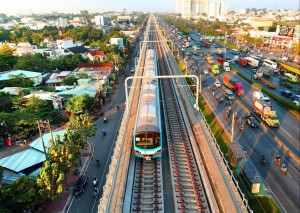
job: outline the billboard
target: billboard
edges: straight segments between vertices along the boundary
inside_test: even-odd
[[[293,37],[295,32],[295,26],[279,26],[279,30],[278,35],[280,36],[284,36]]]

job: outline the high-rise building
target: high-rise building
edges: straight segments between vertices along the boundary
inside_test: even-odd
[[[208,0],[176,0],[176,13],[181,14],[182,17],[184,18],[195,17],[200,15],[204,13],[207,15],[208,13]]]
[[[95,16],[95,25],[98,26],[107,26],[108,25],[108,21],[107,17],[106,17],[102,15],[99,15]]]
[[[226,15],[228,12],[228,2],[224,2],[217,1],[209,3],[209,11],[208,16],[211,17],[218,18],[218,17]]]

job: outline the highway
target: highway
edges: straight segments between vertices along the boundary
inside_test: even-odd
[[[234,135],[235,139],[242,147],[247,152],[248,156],[256,167],[267,185],[268,189],[284,210],[288,212],[298,212],[300,208],[300,191],[299,186],[300,182],[299,165],[278,145],[274,139],[274,134],[278,137],[280,141],[299,157],[299,140],[300,136],[299,128],[300,124],[299,119],[290,113],[283,107],[271,99],[272,107],[277,111],[281,124],[280,128],[270,128],[262,121],[260,121],[260,127],[256,128],[250,128],[247,124],[245,127],[245,132],[242,134],[237,124],[234,125]],[[213,97],[212,90],[208,91],[208,87],[203,87],[204,97],[209,103],[214,113],[227,131],[230,137],[231,131],[231,119],[227,120],[225,118],[226,108],[224,103],[216,106],[216,97],[224,97],[224,91],[227,87],[223,86],[216,90]],[[238,118],[245,117],[249,112],[253,112],[252,107],[253,103],[252,94],[255,89],[247,82],[240,78],[241,82],[243,83],[246,95],[243,97],[239,97],[235,104],[232,106],[232,110],[238,113]],[[201,69],[205,68],[202,62],[204,58],[196,60],[189,56],[188,65],[194,66],[198,64],[194,73],[190,68],[188,69],[191,74],[195,74],[203,73]],[[206,75],[202,74],[202,80],[207,80],[209,87],[214,87],[214,82],[217,78],[221,83],[224,72],[221,68],[221,75],[215,76],[210,72]],[[288,166],[288,175],[283,175],[278,165],[274,161],[276,154],[280,154],[283,158],[283,162]],[[251,68],[245,68],[236,64],[231,66],[246,76],[251,80]],[[280,91],[286,89],[280,84],[276,90],[269,90],[281,98]],[[261,155],[265,155],[267,160],[267,165],[263,166],[259,161]],[[171,32],[170,34],[176,45],[182,45],[182,42],[178,42]],[[278,84],[278,79],[272,76],[272,81]],[[202,48],[199,52],[204,53],[209,49]],[[227,53],[227,57],[233,58],[233,54]],[[185,57],[180,50],[181,60]],[[186,48],[185,53],[191,49]],[[199,45],[201,43],[193,41]],[[214,56],[215,60],[219,56]],[[234,75],[230,71],[229,75]]]

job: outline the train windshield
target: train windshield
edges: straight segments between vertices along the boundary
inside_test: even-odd
[[[141,148],[148,149],[155,148],[159,146],[160,146],[160,137],[159,133],[149,133],[149,132],[146,134],[140,134],[136,135],[135,139],[136,143],[136,147]]]

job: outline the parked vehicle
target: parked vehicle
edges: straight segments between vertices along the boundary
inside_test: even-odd
[[[276,111],[272,111],[272,106],[271,106],[263,101],[258,99],[254,101],[254,112],[260,115],[261,119],[266,122],[269,126],[274,127],[279,127],[280,125],[280,123],[276,113]]]
[[[282,92],[281,90],[281,95],[285,96],[287,98],[291,98],[292,97],[292,93],[291,92],[287,90],[283,90]]]
[[[257,128],[259,125],[259,123],[255,117],[251,115],[249,115],[245,117],[245,120],[248,125],[254,128]]]
[[[84,189],[88,181],[88,177],[84,175],[81,175],[76,182],[74,187],[73,189],[73,193],[75,196],[80,195],[84,192]]]
[[[242,96],[245,94],[244,87],[243,89],[243,84],[237,79],[238,78],[234,76],[230,77],[228,74],[224,74],[223,77],[223,84],[235,92],[237,95]]]

